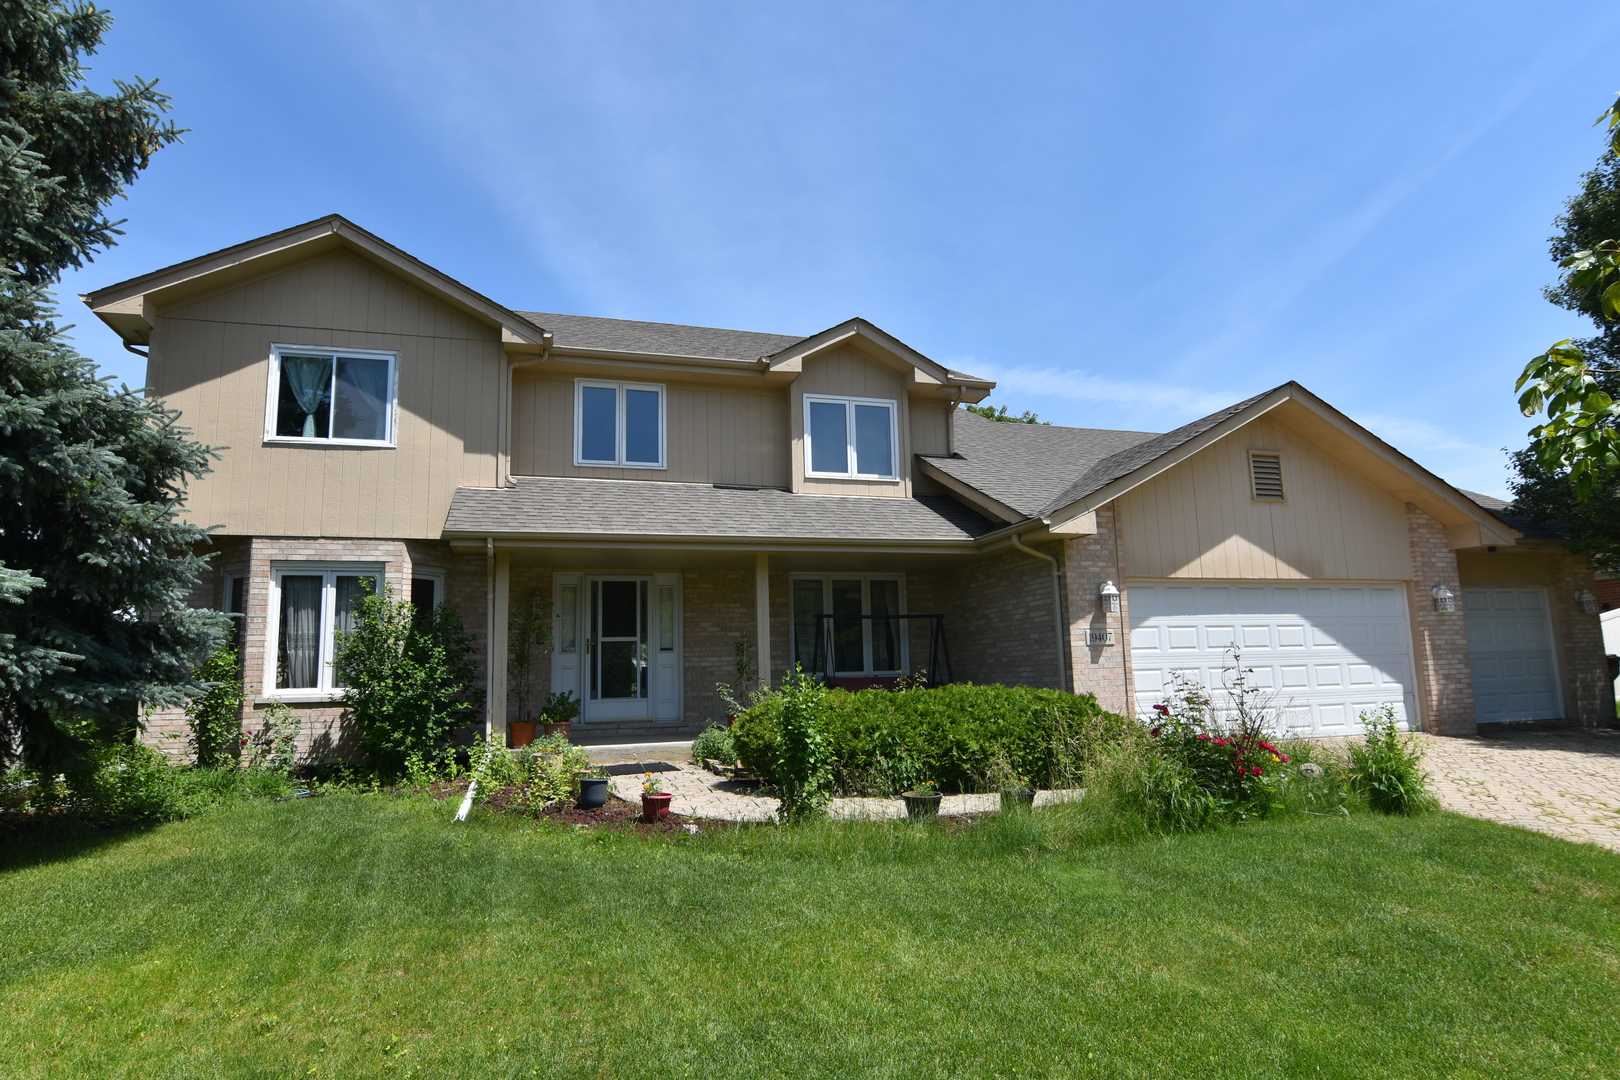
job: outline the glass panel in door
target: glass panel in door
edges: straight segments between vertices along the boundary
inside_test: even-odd
[[[647,583],[643,581],[604,580],[591,582],[591,639],[590,695],[593,700],[634,700],[647,697],[648,681],[646,669],[647,623]]]
[[[860,673],[867,670],[864,643],[862,581],[833,579],[831,583],[835,669],[839,672]]]

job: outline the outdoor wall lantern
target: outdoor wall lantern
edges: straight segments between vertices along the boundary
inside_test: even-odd
[[[1598,614],[1600,609],[1597,596],[1589,590],[1580,590],[1575,594],[1575,598],[1582,612],[1588,614]]]
[[[1439,612],[1454,612],[1456,608],[1455,595],[1444,585],[1438,585],[1431,590],[1434,600],[1435,610]]]
[[[1118,614],[1121,608],[1120,593],[1117,587],[1110,580],[1102,583],[1099,589],[1099,597],[1103,611],[1110,614]]]

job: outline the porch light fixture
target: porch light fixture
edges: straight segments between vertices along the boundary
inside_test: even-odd
[[[1120,610],[1120,593],[1117,587],[1110,580],[1102,583],[1099,589],[1099,596],[1103,612],[1110,614],[1118,614]]]
[[[1436,612],[1454,612],[1456,608],[1455,595],[1444,585],[1438,585],[1431,590]]]
[[[1575,598],[1582,612],[1588,614],[1598,614],[1600,609],[1597,596],[1589,590],[1580,590],[1575,594]]]

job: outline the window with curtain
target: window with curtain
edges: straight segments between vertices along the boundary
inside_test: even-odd
[[[319,695],[340,689],[331,668],[337,631],[351,631],[354,627],[354,605],[361,597],[378,589],[382,576],[380,567],[290,565],[272,568],[272,610],[276,616],[274,690]]]
[[[806,470],[808,475],[876,479],[896,479],[898,450],[895,402],[877,399],[841,398],[805,395]]]
[[[792,612],[792,657],[808,672],[824,672],[829,649],[836,675],[897,674],[906,670],[906,622],[893,617],[904,614],[903,576],[889,575],[830,574],[826,575],[794,575],[789,583]]]
[[[395,357],[391,354],[335,352],[277,347],[273,360],[274,406],[267,438],[393,444]]]
[[[665,468],[665,389],[662,385],[581,380],[576,380],[575,425],[575,464],[643,468]]]

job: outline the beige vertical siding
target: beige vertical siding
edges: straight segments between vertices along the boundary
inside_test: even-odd
[[[1412,575],[1404,505],[1318,449],[1291,429],[1263,418],[1230,435],[1118,500],[1124,560],[1133,577],[1156,578],[1180,577],[1355,580],[1408,580]],[[1280,452],[1287,501],[1279,503],[1252,499],[1248,455],[1249,450]]]
[[[536,372],[520,368],[514,375],[513,468],[514,474],[740,484],[787,487],[789,440],[785,388],[739,389],[666,381],[667,469],[634,469],[574,465],[574,375]]]
[[[505,363],[498,329],[475,322],[348,254],[331,254],[160,312],[154,330],[148,381],[204,443],[226,447],[212,473],[192,483],[187,505],[192,519],[222,526],[226,535],[426,538],[439,536],[456,486],[496,484],[498,411]],[[396,351],[399,355],[397,449],[277,445],[264,441],[270,346],[274,344]]]
[[[949,451],[949,440],[948,429],[950,406],[932,403],[914,402],[910,404],[911,447],[914,454],[929,455],[946,455]]]
[[[910,495],[912,440],[910,408],[904,378],[895,370],[868,359],[852,349],[844,348],[806,359],[801,376],[793,384],[791,411],[795,489],[804,493],[901,497]],[[805,477],[803,453],[803,397],[806,393],[894,400],[897,404],[898,456],[898,481],[843,480]]]

